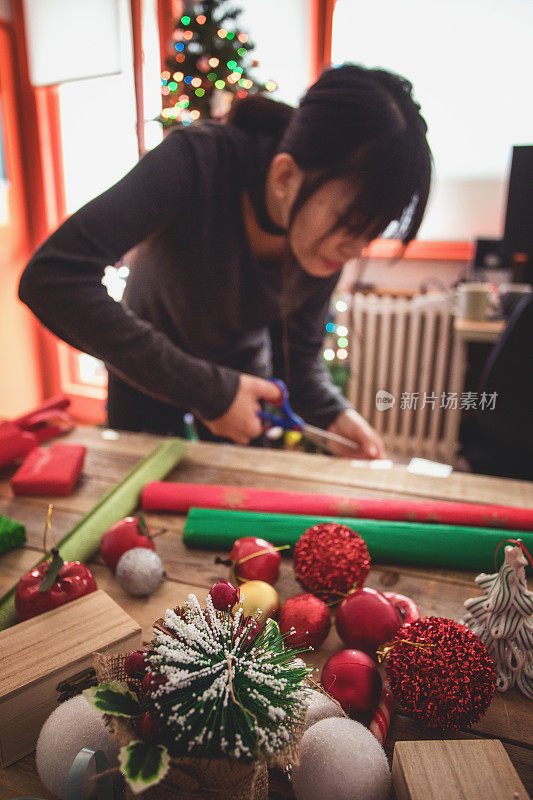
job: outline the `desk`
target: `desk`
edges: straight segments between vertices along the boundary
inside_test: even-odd
[[[483,343],[494,344],[504,330],[506,324],[504,320],[490,321],[478,321],[464,320],[454,317],[453,326],[453,339],[450,369],[450,385],[451,391],[456,393],[458,400],[457,407],[451,410],[447,428],[449,453],[449,463],[454,463],[459,445],[459,432],[462,415],[460,402],[462,394],[465,390],[465,381],[468,364],[468,343]]]
[[[474,321],[461,319],[454,317],[454,331],[457,339],[464,343],[475,342],[495,343],[505,328],[506,322],[501,320]]]
[[[445,479],[409,474],[403,465],[382,472],[363,467],[353,468],[348,460],[324,456],[191,442],[178,468],[169,476],[169,480],[224,484],[365,497],[433,498],[533,506],[533,485],[525,482],[456,473]],[[90,565],[100,588],[105,590],[141,624],[146,643],[151,637],[151,623],[168,608],[183,602],[191,591],[203,598],[214,581],[227,576],[214,563],[216,552],[185,549],[181,537],[185,517],[151,514],[146,519],[156,537],[156,548],[164,563],[168,579],[150,599],[131,598],[123,592],[98,555]],[[77,428],[66,440],[87,445],[88,453],[81,482],[72,496],[56,500],[53,521],[54,536],[58,539],[105,493],[162,440],[158,437],[122,432],[116,440],[104,440],[98,428]],[[425,615],[439,615],[462,619],[464,600],[479,593],[473,583],[475,572],[374,564],[367,583],[378,590],[392,590],[412,597]],[[533,745],[533,704],[514,690],[502,695],[497,694],[488,712],[472,730],[450,733],[447,738],[495,737],[501,739],[524,784],[533,791],[532,751]],[[8,483],[11,471],[0,472],[0,511],[26,523],[28,539],[25,547],[0,556],[0,594],[37,560],[41,545],[43,523],[48,498],[13,498]],[[24,796],[51,799],[36,775],[33,755],[0,772],[0,800]],[[385,748],[390,758],[395,741],[436,737],[402,714],[395,714]],[[294,580],[290,558],[284,558],[278,588],[282,601],[302,590]],[[342,646],[333,628],[323,646],[307,660],[317,667]],[[270,798],[293,798],[292,790],[281,773],[272,772]]]

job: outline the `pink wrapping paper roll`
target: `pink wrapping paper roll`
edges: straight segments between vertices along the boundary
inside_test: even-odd
[[[352,517],[382,520],[434,523],[533,531],[533,509],[503,506],[440,501],[358,498],[266,490],[242,487],[205,485],[182,483],[150,482],[146,485],[142,493],[142,508],[146,511],[163,511],[184,514],[191,508],[227,509],[277,513]]]

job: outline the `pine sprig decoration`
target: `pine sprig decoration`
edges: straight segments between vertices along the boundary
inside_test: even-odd
[[[242,761],[250,761],[261,756],[270,762],[290,747],[306,711],[308,699],[306,680],[311,671],[298,656],[301,651],[286,650],[277,624],[270,619],[259,631],[253,619],[244,620],[241,607],[233,618],[229,612],[216,612],[209,596],[203,612],[195,595],[189,595],[188,602],[183,610],[165,612],[164,625],[157,627],[148,659],[152,670],[167,680],[152,693],[152,703],[161,725],[161,733],[172,755],[228,757]]]
[[[172,54],[165,60],[166,69],[161,73],[163,105],[160,121],[165,128],[181,125],[186,126],[199,120],[221,116],[226,103],[216,102],[225,95],[230,100],[236,96],[242,99],[249,93],[270,92],[277,88],[277,84],[271,80],[264,84],[252,77],[252,71],[258,65],[251,55],[255,46],[246,33],[239,29],[237,22],[242,10],[227,4],[227,0],[202,0],[185,6],[182,16],[177,20],[172,42]]]

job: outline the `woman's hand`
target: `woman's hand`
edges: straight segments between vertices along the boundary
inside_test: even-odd
[[[246,445],[252,440],[260,436],[264,428],[262,421],[257,414],[261,409],[259,401],[263,400],[269,403],[276,404],[280,403],[282,399],[281,390],[271,381],[245,374],[241,374],[237,393],[229,408],[222,416],[213,420],[203,420],[203,422],[214,435],[230,439],[239,444]]]
[[[356,411],[350,408],[345,410],[339,414],[332,424],[328,427],[328,431],[342,436],[358,444],[360,448],[359,453],[349,447],[334,443],[329,444],[328,448],[334,455],[351,458],[369,459],[384,458],[385,454],[384,444],[375,429],[367,423],[365,419]]]

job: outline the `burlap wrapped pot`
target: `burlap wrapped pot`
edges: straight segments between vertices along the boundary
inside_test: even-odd
[[[223,758],[214,758],[210,759],[181,757],[171,759],[171,766],[164,779],[152,788],[146,790],[140,794],[135,794],[127,787],[125,796],[130,800],[225,800],[230,797],[234,800],[268,800],[268,772],[266,763],[263,759],[250,763],[242,763]],[[124,673],[124,664],[125,656],[109,656],[99,653],[95,659],[95,666],[99,684],[115,680],[132,682]],[[106,722],[120,746],[124,746],[138,737],[132,724],[128,719],[105,715]]]

